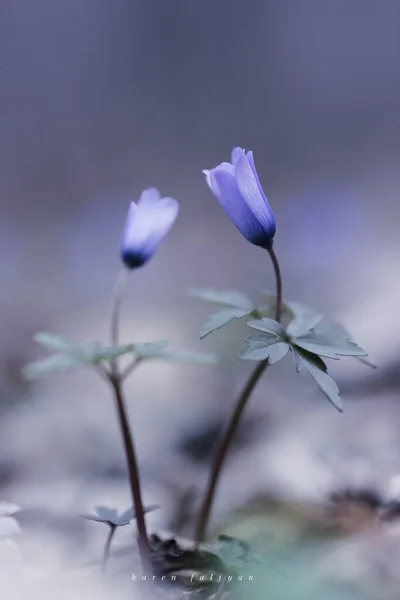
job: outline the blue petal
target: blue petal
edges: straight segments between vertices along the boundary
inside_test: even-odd
[[[141,204],[151,202],[156,202],[160,200],[161,199],[161,195],[157,188],[145,188],[147,189],[143,190],[141,194],[139,199],[138,204]]]
[[[240,192],[234,175],[225,168],[218,167],[209,173],[210,182],[210,186],[216,198],[226,213],[240,232],[253,244],[260,245],[264,243],[265,239],[265,233],[262,227],[244,200]]]
[[[215,196],[215,191],[213,188],[213,183],[211,179],[211,172],[216,170],[216,169],[224,171],[234,176],[234,168],[232,164],[225,162],[223,162],[214,169],[210,170],[203,170],[203,174],[205,175],[207,184],[211,190],[214,194]]]
[[[172,198],[162,198],[157,190],[153,188],[149,188],[143,192],[138,203],[139,204],[131,203],[121,241],[121,257],[127,267],[132,269],[141,266],[151,258],[177,218],[179,207],[178,202]]]
[[[235,166],[239,158],[245,154],[245,150],[239,147],[235,147],[237,148],[234,148],[231,155],[232,163]]]
[[[275,219],[272,211],[264,194],[255,170],[252,154],[249,153],[250,157],[244,155],[239,158],[235,166],[235,175],[238,187],[242,196],[256,219],[259,223],[264,232],[264,242],[258,245],[268,245],[273,239],[276,229]]]

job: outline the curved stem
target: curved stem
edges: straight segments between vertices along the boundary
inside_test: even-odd
[[[105,544],[102,562],[102,571],[103,575],[105,575],[106,565],[109,554],[109,551],[110,547],[114,534],[116,530],[116,526],[114,525],[110,525],[110,530]]]
[[[273,266],[275,274],[276,282],[276,307],[275,319],[278,323],[281,321],[282,305],[283,298],[282,293],[282,277],[279,263],[274,249],[272,243],[267,249],[271,259]]]
[[[218,446],[212,467],[204,499],[200,511],[195,533],[195,538],[198,543],[204,540],[207,526],[217,486],[229,448],[238,428],[242,415],[254,389],[268,365],[268,360],[259,362],[251,374],[240,396],[232,414],[230,420]],[[267,249],[270,255],[273,264],[276,280],[277,297],[275,319],[280,322],[282,309],[282,280],[281,273],[277,257],[272,247]]]
[[[123,439],[128,466],[129,479],[133,503],[135,508],[138,536],[139,550],[144,571],[149,575],[151,572],[151,564],[150,551],[145,520],[141,491],[139,471],[135,448],[129,425],[121,384],[119,377],[114,375],[109,378],[114,392],[120,427]]]

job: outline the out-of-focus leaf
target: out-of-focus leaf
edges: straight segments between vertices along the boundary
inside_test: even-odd
[[[127,519],[131,520],[136,519],[136,513],[134,509],[133,508],[129,508],[124,512],[120,515],[120,519],[123,520],[127,520]],[[143,508],[145,514],[159,509],[161,507],[158,505],[148,505]]]
[[[24,378],[30,380],[53,374],[68,372],[77,367],[81,367],[83,364],[82,360],[66,355],[55,355],[45,359],[29,364],[22,368],[22,373]]]
[[[167,347],[169,341],[163,340],[159,340],[151,342],[136,344],[134,344],[134,352],[137,358],[142,359],[146,358],[159,357],[160,353],[163,349]]]
[[[326,366],[320,357],[295,346],[291,348],[295,354],[298,367],[297,370],[305,369],[315,381],[318,386],[335,408],[342,413],[343,409],[338,387],[334,380],[328,376]]]
[[[251,328],[264,332],[276,335],[282,339],[279,341],[286,341],[287,337],[286,332],[282,325],[276,321],[267,317],[262,319],[252,320],[247,322],[247,325]]]
[[[157,356],[152,357],[168,362],[186,364],[194,364],[213,365],[218,362],[218,358],[215,354],[197,352],[193,351],[163,351]]]
[[[167,350],[168,341],[155,341],[155,342],[136,344],[134,346],[134,353],[139,360],[148,359],[162,360],[168,362],[194,364],[215,364],[218,362],[218,358],[212,354],[193,351],[181,351]]]
[[[80,345],[76,345],[61,337],[48,333],[39,333],[35,335],[35,340],[41,345],[48,349],[56,351],[60,354],[73,358],[76,363],[89,364],[97,364],[104,361],[110,361],[122,355],[133,352],[133,344],[111,347],[105,346],[99,342],[95,341],[87,341]]]
[[[120,356],[132,353],[134,349],[134,345],[132,344],[110,347],[104,346],[97,342],[86,342],[82,347],[81,361],[87,364],[98,364],[102,362],[114,360]]]
[[[69,355],[73,355],[80,352],[80,349],[77,345],[62,337],[51,333],[45,332],[39,332],[34,335],[34,339],[37,343],[46,348],[62,354],[64,353]]]
[[[211,315],[207,321],[202,325],[199,335],[200,339],[202,339],[211,333],[221,328],[229,323],[235,319],[239,319],[249,314],[250,311],[238,308],[226,308]]]
[[[93,514],[89,514],[81,515],[84,519],[119,527],[128,525],[132,520],[136,518],[136,514],[133,508],[128,509],[121,514],[115,509],[102,506],[97,506]],[[151,505],[143,508],[145,514],[146,513],[156,510],[160,507],[157,505]]]
[[[187,291],[190,296],[199,298],[204,300],[238,308],[250,312],[255,308],[251,299],[241,292],[233,290],[221,291],[208,288],[200,289],[192,288]]]

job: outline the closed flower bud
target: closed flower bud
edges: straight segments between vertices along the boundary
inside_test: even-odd
[[[167,197],[162,198],[157,189],[149,188],[143,191],[138,202],[131,202],[121,240],[121,257],[125,265],[130,269],[139,267],[146,263],[154,254],[177,218],[179,205],[175,199]]]
[[[252,151],[246,152],[240,148],[235,148],[232,153],[232,159],[231,163],[224,162],[213,169],[203,171],[206,176],[207,183],[219,203],[237,228],[248,241],[255,245],[267,248],[271,246],[276,230],[275,218],[260,183],[255,166]]]

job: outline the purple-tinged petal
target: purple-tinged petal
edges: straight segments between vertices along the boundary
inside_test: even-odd
[[[253,153],[252,151],[248,151],[246,155],[249,163],[253,172],[255,178],[259,188],[264,197],[265,197],[259,178],[258,174],[256,170]]]
[[[235,177],[225,169],[221,169],[218,167],[210,172],[210,186],[216,198],[226,213],[240,232],[253,244],[259,245],[260,242],[264,243],[265,237],[265,233],[262,227],[243,198],[239,190]]]
[[[215,196],[219,196],[219,190],[218,186],[215,181],[215,179],[211,179],[211,173],[217,170],[225,172],[229,174],[234,177],[234,168],[232,164],[226,162],[222,162],[219,166],[212,170],[202,170],[206,177],[206,181],[209,187]]]
[[[238,159],[235,168],[235,176],[240,193],[244,199],[255,218],[259,223],[264,232],[264,242],[258,245],[266,246],[271,243],[275,233],[276,227],[275,218],[262,189],[257,176],[256,176],[248,157],[245,155]]]
[[[233,149],[231,156],[231,158],[233,166],[235,166],[240,157],[244,155],[245,154],[245,150],[239,147],[237,147]]]
[[[161,199],[161,195],[157,188],[145,188],[147,189],[143,190],[138,201],[139,205],[143,203],[152,202],[156,202],[160,200]]]
[[[206,178],[206,182],[209,188],[212,190],[210,176],[211,171],[209,170],[204,170],[202,171]]]
[[[131,203],[122,237],[121,246],[121,255],[124,262],[128,268],[135,268],[141,266],[153,256],[159,245],[170,229],[177,217],[179,209],[179,204],[174,198],[161,198],[159,192],[153,188],[149,188],[143,192],[138,203],[139,204]]]

